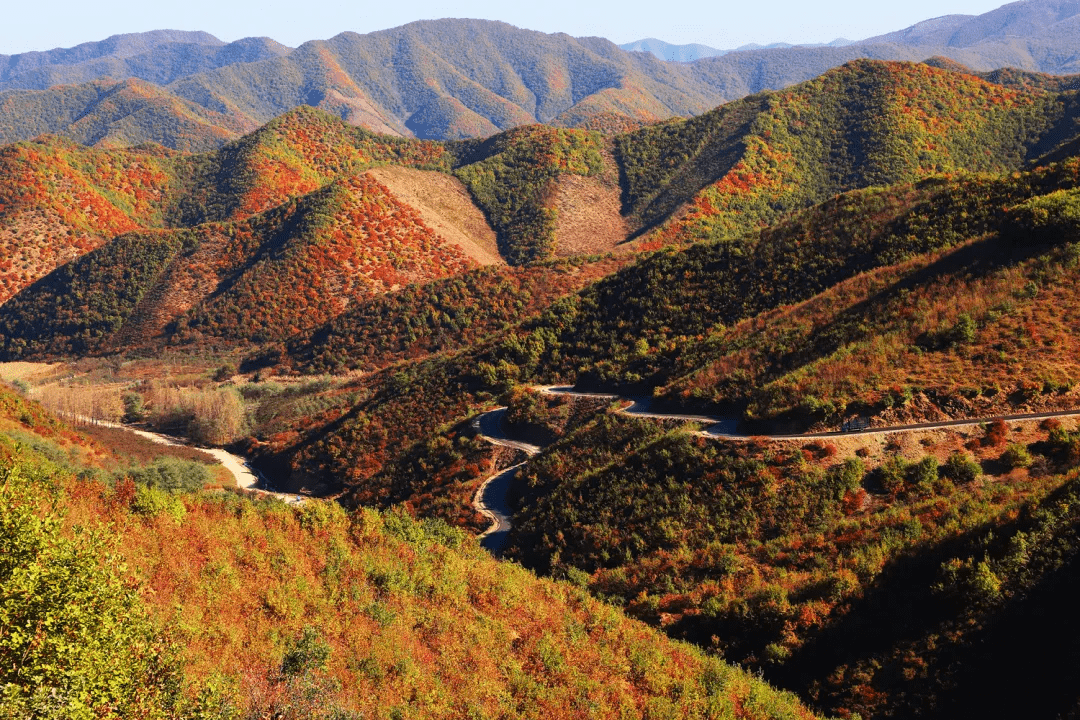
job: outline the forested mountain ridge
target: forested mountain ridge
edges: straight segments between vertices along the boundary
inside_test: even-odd
[[[73,85],[104,78],[119,80],[137,78],[159,85],[165,85],[181,77],[229,64],[255,61],[288,54],[290,49],[268,38],[250,37],[231,43],[224,43],[208,33],[170,30],[159,30],[150,32],[116,35],[99,42],[84,43],[75,47],[0,56],[0,90],[44,90],[57,85]]]
[[[363,297],[453,274],[477,258],[498,258],[519,265],[548,260],[563,246],[563,189],[609,206],[609,214],[639,236],[631,245],[614,235],[603,249],[644,249],[752,234],[788,214],[850,189],[916,180],[940,173],[1017,171],[1078,138],[1076,93],[1048,93],[1016,80],[1011,88],[967,74],[918,64],[856,61],[794,88],[740,100],[689,120],[673,121],[608,138],[596,132],[535,125],[517,128],[484,140],[441,142],[375,135],[311,107],[291,111],[217,152],[195,155],[148,149],[101,151],[57,140],[12,145],[1,152],[10,169],[0,216],[14,250],[2,276],[9,298],[63,262],[123,233],[137,233],[139,248],[152,237],[170,247],[150,275],[132,275],[127,288],[112,288],[129,298],[109,311],[106,327],[95,312],[73,306],[43,323],[33,312],[45,298],[81,297],[90,287],[74,291],[92,267],[122,265],[130,250],[105,248],[3,306],[6,352],[19,357],[70,352],[99,352],[137,338],[284,341],[293,333],[312,331]],[[393,199],[393,191],[364,173],[382,164],[439,174],[458,186],[468,209],[495,241],[450,234],[436,241],[423,212]],[[332,267],[336,261],[366,266],[358,285]],[[174,262],[207,264],[216,269],[198,281]],[[400,231],[406,233],[379,251],[373,234]],[[342,296],[314,312],[320,288]],[[348,187],[372,199],[355,202],[335,190]],[[282,316],[255,310],[258,304],[291,308]],[[162,240],[171,232],[183,229],[185,241]],[[288,304],[301,285],[309,299]],[[303,237],[320,259],[298,249]],[[75,329],[93,327],[93,343]],[[292,273],[308,266],[301,284]],[[184,302],[170,300],[183,287]],[[78,349],[64,343],[79,336]]]
[[[549,257],[560,241],[549,191],[565,176],[580,176],[590,181],[568,192],[592,192],[601,174],[617,175],[599,133],[536,126],[520,128],[486,142],[451,144],[374,135],[313,108],[298,108],[216,153],[194,155],[150,149],[101,151],[54,138],[5,147],[0,153],[8,168],[0,217],[11,252],[0,268],[4,291],[5,351],[13,356],[99,352],[143,343],[202,338],[233,342],[281,341],[331,320],[353,302],[485,264],[525,263]]]
[[[1063,0],[1025,0],[976,18],[952,17],[929,21],[900,32],[841,47],[807,46],[747,50],[685,63],[665,61],[645,52],[628,52],[604,39],[540,33],[482,20],[431,20],[361,35],[348,32],[290,50],[265,38],[249,38],[226,45],[205,34],[164,31],[115,38],[74,48],[0,58],[0,107],[4,108],[0,142],[29,139],[44,131],[66,134],[85,142],[159,142],[178,149],[192,149],[192,118],[202,127],[199,149],[226,142],[299,105],[312,105],[376,132],[437,139],[482,138],[523,124],[542,123],[615,132],[662,120],[699,114],[722,103],[766,90],[783,89],[856,59],[919,61],[938,54],[982,72],[1007,67],[1054,73],[1076,73],[1075,8]],[[91,81],[114,83],[131,78],[147,97],[131,97],[121,115],[99,108]],[[181,127],[159,129],[168,111],[182,118]]]
[[[656,226],[684,207],[652,241],[656,244],[702,237],[733,236],[766,224],[783,213],[818,202],[844,190],[903,181],[943,172],[1017,170],[1078,135],[1076,97],[1003,87],[963,73],[945,71],[922,64],[858,60],[789,89],[735,101],[691,120],[656,125],[616,137],[616,153],[624,173],[624,211],[638,217],[644,227]]]
[[[160,85],[158,91],[226,117],[231,127],[254,128],[299,105],[317,106],[371,130],[412,137],[447,139],[483,137],[520,125],[541,122],[604,125],[611,118],[623,118],[615,123],[641,123],[702,112],[726,99],[708,80],[683,67],[626,53],[602,38],[573,38],[522,30],[503,23],[475,20],[420,21],[398,28],[361,35],[346,32],[331,39],[308,42],[291,52],[231,53],[236,61],[164,78],[161,73],[121,71],[115,77],[137,77]],[[28,139],[34,127],[64,128],[63,116],[50,109],[73,95],[86,95],[84,90],[54,87],[52,83],[17,93],[10,89],[0,93],[12,116],[25,119],[0,140]],[[93,113],[94,107],[85,101],[82,114]]]
[[[830,68],[858,58],[917,61],[939,54],[983,72],[1006,67],[1055,74],[1074,74],[1080,70],[1077,60],[1078,43],[1076,29],[1080,17],[1076,4],[1070,0],[1021,0],[979,15],[948,15],[926,20],[904,29],[856,41],[836,41],[826,44],[747,46],[730,51],[721,51],[697,45],[673,46],[661,41],[649,40],[621,45],[627,50],[647,50],[663,59],[695,59],[742,80],[745,95],[768,88],[778,89],[821,73]]]

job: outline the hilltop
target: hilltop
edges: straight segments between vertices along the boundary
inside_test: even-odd
[[[149,32],[115,35],[99,42],[84,43],[75,47],[10,55],[0,55],[0,90],[43,90],[58,85],[74,85],[107,77],[117,80],[136,78],[163,86],[174,80],[228,64],[251,62],[289,54],[291,50],[268,38],[248,38],[226,44],[209,33],[171,30],[158,30]]]
[[[102,124],[91,87],[78,84],[105,77],[139,79],[156,94],[190,110],[193,104],[231,139],[302,104],[317,107],[377,132],[420,138],[453,139],[481,137],[530,123],[602,127],[644,123],[703,112],[726,98],[713,84],[678,66],[628,54],[606,40],[525,31],[503,23],[477,20],[434,20],[368,34],[344,33],[328,40],[311,41],[291,51],[256,38],[221,47],[210,43],[159,43],[142,55],[114,57],[103,47],[40,54],[34,71],[17,72],[31,61],[19,55],[8,61],[13,67],[0,86],[0,106],[7,107],[8,129],[2,140],[28,139],[44,129],[76,135],[67,118],[88,115]],[[157,138],[145,135],[131,139],[135,143]],[[177,148],[177,143],[165,137],[164,144]],[[93,55],[93,61],[71,59]]]

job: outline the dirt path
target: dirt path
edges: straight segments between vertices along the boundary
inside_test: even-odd
[[[482,483],[474,498],[474,507],[492,521],[491,525],[479,538],[482,546],[494,555],[500,555],[506,545],[512,524],[512,509],[509,504],[509,488],[519,469],[525,464],[526,460],[491,476]],[[473,421],[473,426],[485,440],[493,444],[524,451],[530,458],[540,452],[541,447],[511,439],[503,432],[502,423],[507,408],[501,407],[483,414]]]
[[[183,442],[177,438],[120,424],[102,420],[95,420],[81,416],[76,419],[85,424],[125,430],[157,444],[172,446],[182,446],[191,447],[213,456],[232,474],[239,488],[278,498],[288,503],[300,503],[304,501],[303,496],[276,492],[271,488],[260,487],[260,477],[245,459],[220,448],[209,448]]]

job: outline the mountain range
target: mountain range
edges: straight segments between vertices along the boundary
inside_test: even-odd
[[[228,46],[200,33],[127,36],[14,64],[77,73],[98,62],[135,74],[147,58],[191,56],[192,74],[88,78],[76,85],[3,90],[11,128],[25,99],[65,113],[66,130],[0,146],[0,378],[0,531],[0,617],[0,716],[343,720],[363,717],[840,718],[1078,717],[1080,709],[1080,379],[1080,77],[1009,68],[976,70],[943,53],[915,62],[857,57],[796,84],[708,104],[746,79],[716,69],[742,67],[754,83],[780,82],[850,48],[776,48],[674,64],[597,39],[531,33],[485,21],[436,21],[284,49],[262,41],[252,62],[226,63]],[[990,20],[947,18],[875,47],[972,49],[1022,28],[1069,26],[1068,3],[1023,2]],[[765,73],[772,52],[789,59]]]
[[[183,150],[211,150],[298,105],[310,105],[377,132],[424,139],[458,139],[487,136],[522,124],[541,123],[616,132],[674,117],[697,115],[723,102],[801,82],[856,58],[916,60],[942,55],[980,72],[1005,67],[1059,74],[1080,71],[1077,8],[1066,0],[1025,0],[979,16],[948,16],[920,23],[905,30],[841,46],[798,46],[742,50],[687,63],[661,60],[649,52],[629,52],[602,38],[578,38],[527,31],[503,23],[475,20],[424,21],[364,35],[348,33],[289,49],[266,38],[250,38],[226,44],[207,34],[166,31],[116,37],[67,49],[0,57],[0,143],[28,139],[44,133],[62,134],[86,144],[116,147],[152,141]]]
[[[621,49],[631,52],[637,51],[650,53],[661,60],[688,62],[704,58],[721,56],[734,52],[768,49],[784,49],[796,46],[789,43],[771,43],[767,45],[752,43],[741,46],[732,50],[722,50],[696,43],[679,45],[673,44],[654,38],[645,39],[618,45]],[[803,44],[799,47],[840,47],[852,44],[849,40],[839,38],[829,43]]]
[[[1011,87],[925,64],[856,61],[786,91],[738,100],[688,120],[654,125],[610,138],[593,131],[532,126],[506,131],[483,141],[427,141],[371,134],[318,109],[299,108],[211,154],[191,155],[150,148],[103,151],[52,138],[8,146],[0,152],[5,171],[0,187],[0,236],[8,249],[0,276],[0,347],[7,358],[93,352],[177,339],[192,334],[217,341],[282,340],[328,323],[357,301],[482,265],[527,265],[586,252],[636,251],[754,232],[788,213],[860,187],[910,181],[939,172],[1019,170],[1076,144],[1080,109],[1073,91],[1059,94],[1025,86],[1026,75],[1008,77]],[[128,258],[135,255],[148,263],[135,273]],[[80,299],[101,294],[102,301],[85,307]]]

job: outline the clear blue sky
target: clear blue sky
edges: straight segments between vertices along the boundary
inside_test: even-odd
[[[690,0],[627,0],[623,2],[583,2],[579,0],[546,0],[517,3],[489,0],[417,0],[409,1],[271,0],[34,0],[9,4],[0,31],[0,54],[65,47],[122,33],[161,29],[205,30],[227,41],[264,34],[292,47],[308,40],[327,38],[346,30],[363,33],[397,26],[414,20],[448,17],[467,17],[501,20],[527,29],[606,37],[620,44],[650,36],[678,44],[695,42],[726,49],[749,43],[789,42],[794,43],[827,42],[838,37],[859,39],[903,28],[921,20],[953,13],[980,14],[1003,4],[1001,0],[911,0],[881,4],[864,0],[824,0],[817,2],[778,0],[694,2]]]

